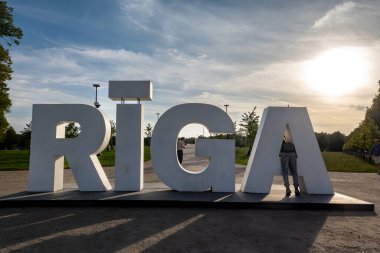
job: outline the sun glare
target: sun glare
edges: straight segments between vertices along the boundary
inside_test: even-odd
[[[327,96],[342,96],[353,92],[360,88],[367,82],[368,74],[368,63],[366,60],[366,55],[365,50],[361,48],[346,47],[342,47],[329,50],[323,53],[316,58],[305,63],[303,72],[305,81],[311,88],[317,92]]]

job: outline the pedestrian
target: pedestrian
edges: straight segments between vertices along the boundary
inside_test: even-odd
[[[289,169],[293,178],[293,182],[296,196],[300,196],[297,167],[297,155],[294,144],[286,139],[286,137],[284,137],[279,155],[281,160],[282,176],[283,176],[284,184],[286,188],[286,195],[288,198],[291,194],[291,193],[288,176]]]
[[[179,138],[177,142],[177,157],[180,164],[182,164],[183,160],[183,150],[186,146],[185,139],[184,137],[180,138]]]
[[[378,170],[378,175],[380,175],[380,146],[379,139],[374,139],[374,143],[371,148],[369,153],[376,166]]]

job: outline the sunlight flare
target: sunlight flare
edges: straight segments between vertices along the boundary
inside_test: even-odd
[[[324,52],[315,58],[306,62],[303,67],[303,76],[306,83],[315,91],[324,95],[335,97],[345,95],[354,92],[362,87],[367,83],[368,79],[369,65],[366,59],[366,52],[363,48],[347,47],[339,47]]]

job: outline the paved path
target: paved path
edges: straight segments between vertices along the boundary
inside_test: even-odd
[[[31,208],[0,208],[0,252],[219,252],[363,252],[380,252],[380,219],[377,215],[380,211],[380,176],[373,173],[329,173],[335,191],[370,202],[375,203],[375,212],[306,211],[282,210],[203,209],[199,208]],[[27,190],[27,171],[8,171],[0,173],[0,196]],[[146,163],[145,182],[158,180],[150,164]],[[65,170],[65,183],[74,181],[70,170]],[[113,168],[106,168],[106,173],[112,182],[114,174]],[[237,170],[237,180],[241,177],[244,167],[240,166]]]

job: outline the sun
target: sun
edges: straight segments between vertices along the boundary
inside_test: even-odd
[[[303,66],[303,73],[305,82],[315,91],[323,95],[336,97],[352,93],[365,85],[368,79],[369,64],[366,59],[366,53],[363,48],[347,47],[339,47],[324,52],[314,59],[307,61]]]

